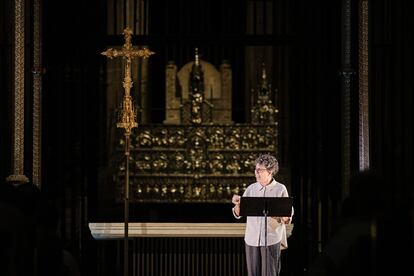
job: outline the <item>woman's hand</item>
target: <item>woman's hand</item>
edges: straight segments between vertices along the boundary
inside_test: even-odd
[[[240,202],[241,196],[237,195],[233,195],[232,199],[232,203],[235,205],[233,209],[234,214],[236,217],[236,218],[240,216]]]
[[[285,224],[289,224],[290,223],[290,219],[292,218],[288,217],[281,217],[281,222]]]
[[[235,205],[239,205],[240,203],[241,196],[237,195],[233,195],[232,199],[232,203]]]
[[[274,219],[279,223],[288,224],[290,223],[290,217],[271,217]]]

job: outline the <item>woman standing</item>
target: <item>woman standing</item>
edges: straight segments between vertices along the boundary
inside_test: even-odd
[[[293,213],[293,207],[291,217],[268,217],[265,224],[265,217],[248,216],[246,220],[245,242],[247,270],[249,276],[277,276],[280,274],[281,264],[280,254],[281,250],[287,248],[286,224],[290,224]],[[249,185],[245,191],[242,197],[288,197],[286,186],[278,182],[272,177],[278,173],[279,168],[277,159],[273,156],[268,154],[262,154],[255,160],[255,172],[256,182]],[[240,201],[241,197],[238,195],[233,195],[232,202],[234,204],[233,213],[236,218],[240,220]],[[267,225],[267,235],[265,229],[265,225]]]

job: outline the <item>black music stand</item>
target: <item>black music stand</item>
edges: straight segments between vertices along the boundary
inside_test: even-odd
[[[276,217],[290,217],[292,213],[293,199],[292,197],[241,197],[240,204],[240,216],[254,216],[259,217],[264,216],[265,222],[265,275],[267,275],[267,216]]]

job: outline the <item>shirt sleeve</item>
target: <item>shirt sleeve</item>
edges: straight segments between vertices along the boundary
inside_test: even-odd
[[[243,217],[241,216],[237,216],[235,212],[235,207],[233,207],[232,210],[233,216],[237,219],[239,219]]]
[[[252,185],[250,185],[244,192],[242,196],[243,197],[247,195],[248,195],[248,194],[250,190]],[[235,213],[235,207],[233,207],[232,210],[233,215],[236,219],[240,219],[243,217],[241,216],[237,216]]]

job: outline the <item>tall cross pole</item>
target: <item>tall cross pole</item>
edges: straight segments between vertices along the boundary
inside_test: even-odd
[[[110,48],[103,52],[101,54],[106,56],[111,59],[115,57],[122,57],[125,61],[125,74],[123,82],[124,91],[125,91],[122,104],[122,109],[120,113],[119,120],[116,127],[124,129],[125,143],[125,161],[126,165],[125,176],[124,199],[124,275],[128,276],[128,234],[129,212],[129,166],[130,144],[130,136],[133,128],[139,127],[138,125],[130,91],[133,85],[131,74],[131,63],[133,59],[138,57],[147,58],[155,53],[145,48],[137,50],[133,48],[131,40],[132,40],[132,30],[128,27],[123,31],[125,42],[121,50],[118,50]]]

